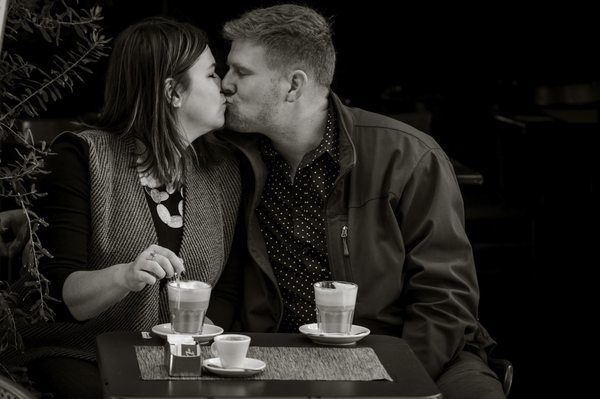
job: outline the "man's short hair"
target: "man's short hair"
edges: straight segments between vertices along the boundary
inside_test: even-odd
[[[329,88],[332,82],[335,68],[336,56],[332,40],[331,26],[327,20],[316,11],[308,7],[291,4],[285,4],[256,9],[243,14],[240,18],[227,22],[223,29],[223,35],[227,40],[248,39],[256,42],[266,48],[267,60],[269,67],[277,69],[302,69],[320,85]]]

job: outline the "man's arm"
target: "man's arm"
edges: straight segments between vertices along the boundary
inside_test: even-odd
[[[449,160],[440,149],[427,152],[416,166],[404,191],[397,213],[403,215],[399,220],[407,250],[405,269],[407,278],[403,294],[408,298],[403,335],[434,379],[458,351],[462,350],[465,342],[465,335],[476,329],[479,292],[471,246],[464,230],[464,207],[460,191]]]

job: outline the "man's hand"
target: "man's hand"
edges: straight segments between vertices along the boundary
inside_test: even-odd
[[[26,243],[28,238],[28,225],[26,215],[22,209],[17,209],[0,212],[0,256],[11,257],[21,252]]]

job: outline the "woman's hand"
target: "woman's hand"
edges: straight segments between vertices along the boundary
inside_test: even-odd
[[[74,317],[78,320],[86,320],[91,319],[120,301],[133,291],[141,291],[145,286],[155,284],[157,280],[167,277],[171,277],[176,273],[180,273],[184,271],[183,261],[169,249],[156,245],[151,245],[139,254],[133,262],[113,265],[99,270],[89,271],[77,271],[72,273],[67,277],[63,286],[63,299]]]
[[[168,249],[157,245],[152,245],[140,253],[133,262],[127,264],[123,264],[121,270],[120,283],[124,285],[129,291],[140,291],[147,285],[154,285],[156,281],[166,277],[169,278],[184,271],[183,261],[175,253]]]

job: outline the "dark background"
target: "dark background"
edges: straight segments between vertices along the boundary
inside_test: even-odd
[[[441,5],[434,2],[400,2],[370,1],[359,6],[348,6],[345,1],[304,1],[333,20],[334,40],[339,56],[334,87],[339,94],[351,98],[355,105],[375,110],[380,106],[380,95],[384,89],[393,85],[400,85],[405,94],[414,96],[451,95],[488,105],[501,101],[503,106],[521,105],[533,101],[533,88],[540,85],[555,85],[592,82],[599,80],[600,64],[595,54],[600,30],[596,15],[590,8],[573,3],[556,5],[530,6],[499,2],[486,3],[480,7],[475,5]],[[177,0],[106,0],[102,1],[80,0],[80,5],[101,4],[104,8],[104,30],[112,38],[128,24],[147,16],[162,14],[197,24],[209,33],[214,53],[219,61],[225,61],[227,47],[220,37],[220,30],[224,22],[254,7],[278,3],[274,1],[222,1],[200,2]],[[62,101],[54,111],[58,113],[71,113],[101,106],[102,74],[104,64],[96,69],[97,73],[85,87],[99,87],[95,92],[77,93],[78,100],[68,105]],[[83,94],[88,101],[80,101]]]
[[[460,185],[465,201],[467,231],[473,245],[481,289],[480,319],[499,343],[495,355],[511,360],[516,367],[512,398],[541,397],[543,392],[554,392],[565,387],[572,394],[583,386],[566,378],[573,366],[561,360],[570,357],[570,343],[577,342],[583,323],[579,321],[592,292],[587,274],[592,270],[591,252],[596,235],[598,184],[594,153],[597,144],[600,77],[597,12],[576,3],[528,5],[503,2],[448,6],[430,2],[365,2],[351,6],[341,1],[305,1],[333,19],[338,61],[334,89],[348,104],[392,115],[434,135],[451,157],[483,175],[483,185]],[[223,77],[227,47],[218,34],[224,22],[255,6],[275,4],[271,1],[216,1],[206,2],[151,0],[143,1],[99,1],[104,7],[104,28],[107,35],[114,37],[121,29],[143,17],[162,14],[197,24],[208,32]],[[101,103],[105,59],[73,94],[51,106],[43,118],[74,118],[99,110]],[[30,47],[28,51],[41,58],[44,50]],[[84,6],[94,2],[79,1]]]

